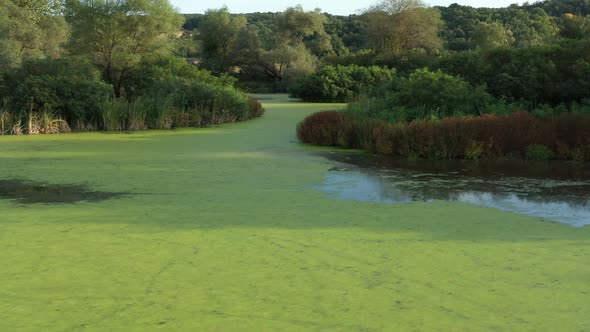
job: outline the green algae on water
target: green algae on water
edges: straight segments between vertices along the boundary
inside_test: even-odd
[[[590,330],[590,264],[590,227],[577,228],[501,211],[454,202],[413,203],[398,205],[332,200],[315,188],[334,164],[311,153],[328,150],[297,144],[295,136],[295,124],[312,112],[334,109],[342,105],[296,103],[274,95],[264,106],[268,112],[260,119],[212,128],[118,134],[85,133],[49,136],[0,137],[0,171],[3,179],[24,179],[41,183],[85,184],[94,191],[131,193],[127,198],[72,204],[15,204],[9,200],[0,200],[0,331],[353,331],[430,330],[579,331]]]

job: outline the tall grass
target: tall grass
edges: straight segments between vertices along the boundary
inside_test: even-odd
[[[247,120],[262,115],[264,110],[259,102],[242,94],[236,98],[235,94],[227,94],[222,90],[216,91],[207,91],[207,95],[198,96],[183,94],[177,94],[161,96],[156,95],[136,98],[130,101],[123,99],[107,98],[99,106],[102,119],[101,129],[108,131],[136,131],[150,129],[169,129],[181,127],[199,127]]]
[[[190,93],[172,93],[161,95],[156,94],[138,97],[131,100],[120,98],[107,98],[98,103],[97,114],[86,118],[76,118],[75,123],[71,126],[46,105],[40,108],[31,102],[29,110],[14,111],[9,100],[5,98],[0,104],[0,135],[21,134],[51,134],[71,131],[72,126],[77,131],[95,130],[116,131],[137,131],[151,129],[169,129],[181,127],[199,127],[246,120],[263,115],[264,110],[258,101],[243,94],[221,88],[217,88],[209,90],[189,90]]]
[[[32,106],[28,112],[23,111],[19,112],[11,112],[9,106],[9,101],[5,98],[0,105],[0,135],[5,135],[9,134],[13,135],[28,134],[51,134],[62,133],[71,131],[70,127],[67,122],[58,116],[47,107],[37,113]]]
[[[31,112],[28,113],[28,119],[27,121],[28,126],[27,134],[55,134],[59,133],[70,132],[71,130],[67,122],[59,117],[54,113],[47,109],[46,109],[39,113]]]
[[[517,112],[507,115],[489,115],[446,118],[442,120],[419,120],[406,123],[390,123],[383,121],[362,119],[350,114],[335,112],[321,112],[304,119],[297,128],[297,135],[302,142],[318,145],[337,146],[348,148],[361,148],[380,154],[394,155],[407,158],[446,159],[473,159],[502,157],[506,156],[533,159],[549,159],[590,160],[590,117],[571,114],[563,114],[554,116],[536,117],[527,112]]]
[[[9,107],[9,100],[5,97],[0,104],[0,135],[12,134],[12,130],[14,125],[14,119]]]

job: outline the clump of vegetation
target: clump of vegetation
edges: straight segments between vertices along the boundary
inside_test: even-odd
[[[494,158],[508,156],[522,157],[533,160],[565,159],[590,160],[590,118],[571,115],[563,115],[550,118],[542,118],[536,117],[527,112],[517,112],[507,115],[491,115],[456,117],[451,117],[440,120],[417,120],[406,123],[393,123],[361,118],[348,114],[336,112],[325,112],[312,115],[301,122],[297,131],[299,139],[303,142],[317,145],[338,146],[349,148],[360,148],[381,154],[394,155],[406,158],[413,157],[432,159],[467,159]]]
[[[225,75],[218,77],[172,55],[182,19],[168,2],[134,1],[107,2],[73,1],[62,4],[41,0],[30,6],[18,1],[9,0],[7,4],[0,5],[0,12],[35,18],[35,22],[53,22],[56,30],[52,53],[38,38],[44,34],[39,26],[31,27],[31,41],[17,33],[21,26],[0,24],[0,45],[6,46],[0,53],[0,98],[3,102],[0,111],[0,134],[32,134],[90,130],[129,131],[194,126],[204,126],[245,120],[262,115],[262,106],[234,87],[235,79]],[[12,47],[20,46],[28,52],[16,52]]]
[[[297,134],[299,139],[303,142],[316,145],[331,146],[337,146],[339,142],[338,137],[342,135],[341,132],[344,125],[347,121],[348,116],[343,113],[335,111],[328,111],[316,113],[304,119],[297,127]]]
[[[23,123],[28,122],[29,114],[37,114],[40,118],[42,113],[48,110],[58,118],[66,121],[73,130],[94,130],[99,129],[100,110],[99,103],[112,93],[112,87],[103,81],[98,70],[89,61],[70,59],[45,59],[26,62],[21,68],[9,72],[4,75],[4,82],[12,82],[5,91],[8,101],[6,106],[12,114],[16,114]]]
[[[349,109],[363,117],[384,119],[393,122],[402,122],[420,119],[440,119],[451,116],[476,115],[487,113],[491,97],[485,91],[484,87],[474,87],[459,77],[446,74],[439,70],[434,72],[427,69],[418,69],[406,78],[395,77],[386,84],[374,88],[362,96],[358,102],[350,105]]]
[[[391,79],[395,74],[395,69],[390,69],[376,66],[364,67],[356,65],[342,66],[338,65],[336,66],[327,66],[321,69],[316,73],[300,80],[290,87],[289,91],[292,97],[300,98],[305,101],[320,102],[350,102],[355,100],[361,92],[385,83]]]
[[[540,144],[534,144],[536,145],[531,145],[526,148],[526,159],[528,160],[532,160],[539,161],[548,160],[552,157],[553,153],[552,152],[547,146]]]
[[[248,102],[248,111],[247,118],[250,119],[258,117],[260,117],[264,114],[265,110],[262,106],[262,105],[259,101],[252,97],[248,96],[247,98]]]

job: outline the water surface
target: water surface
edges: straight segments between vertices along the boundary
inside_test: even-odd
[[[329,197],[338,199],[387,203],[403,203],[438,200],[457,201],[509,211],[540,218],[569,224],[578,227],[590,224],[590,171],[588,164],[558,161],[544,162],[531,162],[515,160],[477,161],[433,161],[427,160],[409,161],[383,156],[373,156],[368,154],[346,153],[337,152],[321,154],[327,158],[338,163],[325,176],[324,183],[318,188],[329,193]]]

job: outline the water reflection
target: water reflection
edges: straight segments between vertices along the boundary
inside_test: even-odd
[[[325,182],[318,188],[326,191],[331,198],[384,203],[406,203],[416,201],[446,200],[464,202],[518,213],[565,223],[578,227],[590,224],[590,171],[587,164],[560,162],[531,163],[507,160],[480,162],[456,161],[419,161],[411,162],[384,157],[378,157],[362,154],[349,154],[336,153],[323,155],[331,160],[338,162],[339,167],[334,167],[325,176]]]

